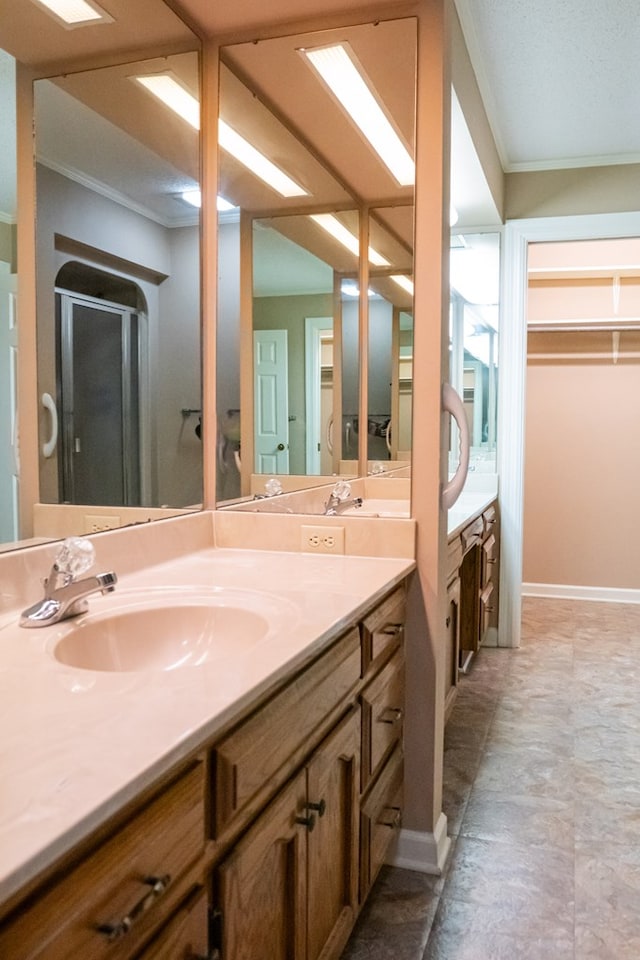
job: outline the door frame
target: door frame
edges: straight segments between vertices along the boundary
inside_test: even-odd
[[[306,420],[306,475],[320,475],[322,433],[321,414],[321,354],[323,334],[330,330],[333,338],[334,322],[332,317],[305,317],[305,392]]]
[[[507,221],[504,231],[504,251],[501,284],[501,309],[499,343],[498,440],[497,465],[500,482],[501,540],[499,618],[498,646],[519,647],[521,631],[524,513],[524,472],[526,398],[528,243],[541,242],[608,239],[640,236],[640,212],[538,218]]]

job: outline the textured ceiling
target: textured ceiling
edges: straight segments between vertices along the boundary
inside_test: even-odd
[[[504,169],[510,171],[640,162],[640,129],[637,91],[640,87],[640,6],[637,0],[532,0],[454,0]]]

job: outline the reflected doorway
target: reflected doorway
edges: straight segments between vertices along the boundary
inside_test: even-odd
[[[140,435],[139,316],[127,306],[56,289],[56,308],[58,386],[61,423],[59,469],[60,501],[68,503],[140,506]]]

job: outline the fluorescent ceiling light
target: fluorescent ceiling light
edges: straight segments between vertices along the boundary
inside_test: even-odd
[[[198,131],[200,127],[200,107],[199,102],[171,73],[162,73],[143,76],[136,76],[135,80],[147,89],[162,102]]]
[[[450,206],[450,226],[454,226],[458,222],[459,216],[458,211],[452,203]]]
[[[308,192],[234,130],[223,119],[218,120],[218,139],[219,145],[275,191],[284,197],[307,196]]]
[[[350,231],[332,214],[318,214],[309,216],[315,222],[357,257],[359,254],[359,239]],[[368,256],[369,262],[376,266],[388,266],[391,264],[384,257],[371,247],[368,248]]]
[[[414,295],[414,285],[412,280],[408,276],[404,275],[391,275],[390,278],[400,287],[412,296]]]
[[[87,0],[35,0],[38,4],[42,6],[68,27],[74,27],[83,25],[96,24],[102,22],[113,22],[113,18],[96,4]]]
[[[359,297],[359,289],[358,285],[355,281],[343,280],[341,283],[341,293],[346,296],[353,297]],[[377,297],[377,294],[369,288],[367,292],[369,298]]]
[[[227,212],[236,209],[235,205],[220,195],[217,195],[217,210],[220,212]]]
[[[415,181],[415,165],[413,159],[364,76],[356,64],[355,56],[347,43],[301,50],[355,123],[399,184],[405,186],[413,185]]]
[[[183,201],[195,207],[200,208],[201,206],[201,192],[199,188],[194,188],[188,190],[182,191],[180,195]]]

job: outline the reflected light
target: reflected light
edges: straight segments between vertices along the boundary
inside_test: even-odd
[[[234,130],[223,119],[218,120],[218,141],[220,146],[246,167],[256,176],[282,196],[287,197],[307,196],[308,192]]]
[[[414,285],[412,280],[408,276],[404,275],[391,275],[390,278],[392,280],[400,287],[408,293],[413,297],[414,293]]]
[[[163,103],[198,131],[200,127],[200,108],[199,101],[170,73],[136,76],[135,80],[143,86]]]
[[[69,27],[102,23],[113,22],[113,18],[96,4],[87,0],[34,0],[41,6]]]
[[[369,142],[379,157],[400,185],[411,186],[415,181],[415,165],[413,159],[379,101],[372,86],[367,81],[350,46],[346,42],[337,45],[300,50]]]
[[[350,231],[332,214],[316,214],[309,217],[347,249],[357,257],[359,254],[359,239]],[[370,246],[368,249],[368,258],[370,263],[377,266],[389,266],[390,262]]]

